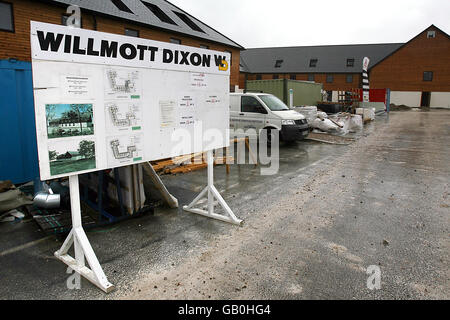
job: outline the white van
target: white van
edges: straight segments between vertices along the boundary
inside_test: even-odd
[[[249,129],[254,129],[258,135],[262,129],[274,130],[278,130],[280,135],[280,140],[285,141],[292,141],[304,139],[309,133],[309,128],[307,120],[302,114],[290,109],[279,99],[274,95],[262,93],[230,93],[230,128],[236,130],[241,129],[245,132]]]

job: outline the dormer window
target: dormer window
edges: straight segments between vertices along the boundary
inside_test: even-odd
[[[351,58],[348,58],[347,61],[347,67],[354,67],[354,65],[355,59]]]
[[[205,33],[200,27],[191,20],[188,16],[183,13],[175,11],[172,12],[177,15],[181,20],[189,26],[192,30],[200,32]]]
[[[283,60],[276,60],[275,67],[276,68],[280,68],[282,66]]]
[[[310,63],[309,66],[312,67],[316,67],[317,65],[318,59],[310,59]]]
[[[111,0],[112,3],[121,11],[129,13],[134,14],[122,1],[123,0]]]
[[[431,30],[427,32],[427,38],[435,38],[435,31],[433,30]]]

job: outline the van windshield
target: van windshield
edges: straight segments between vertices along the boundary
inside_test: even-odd
[[[286,111],[290,109],[278,98],[272,95],[259,95],[259,97],[267,106],[271,111]]]

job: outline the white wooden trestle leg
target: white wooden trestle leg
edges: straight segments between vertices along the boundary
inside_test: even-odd
[[[208,185],[188,206],[184,206],[183,210],[193,213],[202,215],[211,218],[219,220],[237,225],[242,225],[243,221],[235,216],[233,212],[227,204],[213,184],[213,171],[214,167],[212,151],[207,151],[207,155]],[[193,207],[207,194],[208,204],[208,211],[204,210]],[[225,211],[225,215],[214,213],[214,200],[216,199]]]
[[[108,282],[107,278],[96,256],[82,227],[81,210],[80,206],[79,185],[78,175],[69,176],[71,205],[72,223],[72,229],[60,249],[54,253],[56,257],[67,265],[73,270],[81,275],[105,292],[108,293],[114,290],[115,286]],[[75,259],[68,254],[68,251],[72,245],[74,245]],[[87,260],[89,267],[85,266],[85,258]]]

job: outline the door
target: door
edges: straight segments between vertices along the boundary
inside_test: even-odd
[[[31,63],[27,62],[16,61],[0,60],[0,158],[0,180],[10,180],[14,183],[21,183],[33,180],[39,176],[34,111],[33,91],[31,69]]]
[[[241,96],[241,110],[240,115],[239,128],[249,133],[254,130],[254,134],[259,134],[259,130],[264,128],[267,111],[260,102],[259,100],[252,96]]]
[[[431,92],[422,92],[421,101],[421,107],[430,107]]]

